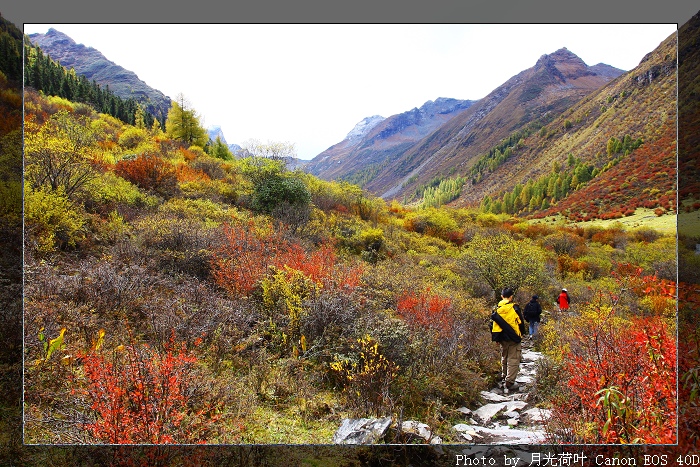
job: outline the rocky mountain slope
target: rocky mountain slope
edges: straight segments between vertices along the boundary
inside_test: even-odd
[[[639,207],[672,209],[675,201],[676,157],[676,90],[677,81],[676,48],[677,38],[675,33],[661,43],[656,49],[645,56],[637,67],[612,81],[564,110],[550,116],[543,127],[518,141],[510,158],[493,171],[483,170],[477,174],[478,182],[467,183],[457,204],[477,204],[483,197],[512,189],[515,185],[537,180],[557,167],[563,175],[573,171],[568,160],[575,159],[592,166],[600,173],[589,182],[572,190],[566,198],[544,212],[544,214],[565,213],[573,217],[598,216],[619,213]],[[612,143],[616,140],[640,141],[641,145],[635,149],[617,150]]]
[[[385,119],[380,116],[369,117],[359,122],[343,141],[329,148],[317,156],[307,165],[306,170],[313,174],[325,179],[345,179],[361,185],[371,181],[374,175],[393,162],[414,145],[472,105],[473,101],[444,98],[438,98],[434,101],[428,101],[420,107]]]
[[[75,42],[71,37],[51,27],[46,34],[32,34],[28,36],[33,44],[39,47],[54,60],[58,61],[63,66],[69,69],[74,68],[77,74],[85,76],[89,80],[93,80],[103,87],[109,85],[109,89],[117,96],[124,99],[134,98],[138,102],[144,104],[147,111],[163,121],[170,107],[171,99],[158,90],[154,89],[138,78],[134,72],[125,69],[106,58],[102,53],[95,49]]]
[[[419,138],[394,145],[392,154],[380,153],[381,148],[364,143],[362,153],[356,150],[348,154],[334,154],[333,150],[347,144],[342,142],[317,156],[310,165],[312,172],[323,178],[343,178],[362,183],[369,190],[386,198],[396,197],[412,193],[418,187],[437,177],[446,177],[453,174],[465,174],[482,154],[515,131],[555,115],[624,72],[604,64],[589,66],[573,53],[564,48],[548,55],[543,55],[533,67],[518,74],[479,101],[470,101],[452,113],[441,125],[429,129]],[[407,114],[391,117],[387,121],[405,119]],[[352,175],[363,171],[365,175],[358,180]],[[400,140],[403,133],[399,132],[393,140]],[[368,138],[381,131],[378,126]]]

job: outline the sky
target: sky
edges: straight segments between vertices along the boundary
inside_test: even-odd
[[[265,142],[286,142],[294,144],[298,158],[310,159],[341,140],[364,118],[375,115],[387,117],[413,109],[439,97],[476,100],[482,98],[516,74],[533,66],[540,57],[565,47],[589,65],[604,63],[627,71],[636,67],[644,56],[677,30],[676,24],[242,24],[32,24],[24,23],[24,34],[46,33],[51,27],[68,35],[77,43],[97,49],[109,60],[133,72],[147,84],[173,99],[181,92],[201,116],[204,127],[220,126],[228,143],[244,144],[253,139]]]

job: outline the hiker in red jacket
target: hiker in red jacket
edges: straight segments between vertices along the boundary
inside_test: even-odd
[[[570,304],[570,298],[568,294],[567,288],[563,288],[562,291],[558,297],[557,302],[558,307],[560,311],[568,311]]]

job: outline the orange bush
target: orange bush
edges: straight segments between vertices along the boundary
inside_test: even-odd
[[[407,321],[410,326],[415,327],[428,328],[436,331],[442,336],[448,336],[454,327],[454,319],[452,313],[452,301],[448,298],[432,293],[429,288],[424,292],[404,291],[397,301],[397,311],[400,316]]]
[[[223,230],[225,238],[224,244],[215,252],[213,259],[213,275],[216,282],[234,296],[242,296],[249,295],[267,273],[271,265],[280,270],[287,267],[301,272],[315,282],[327,288],[353,289],[359,285],[362,269],[357,267],[342,268],[337,264],[337,257],[332,244],[323,244],[311,253],[307,253],[301,245],[287,240],[280,232],[264,233],[255,227],[254,222],[250,221],[246,224],[234,225],[224,225]]]
[[[203,171],[192,168],[186,164],[180,164],[175,167],[176,177],[179,182],[200,182],[209,181],[210,177],[205,173]]]
[[[208,409],[194,413],[192,409],[191,369],[197,358],[185,350],[184,344],[177,349],[172,339],[163,351],[157,351],[144,344],[139,349],[132,345],[114,351],[110,357],[101,351],[93,350],[86,354],[81,355],[88,384],[85,392],[96,421],[86,424],[86,429],[101,442],[113,444],[135,443],[166,444],[199,441],[204,427],[216,420],[216,416],[204,416]]]
[[[156,155],[152,154],[142,154],[131,160],[122,160],[117,163],[115,167],[115,173],[120,176],[128,180],[141,188],[167,196],[172,195],[177,189],[177,177],[175,168],[168,162]]]
[[[558,417],[569,418],[565,425],[576,426],[581,419],[594,425],[595,429],[582,436],[585,443],[675,443],[676,439],[676,343],[667,326],[661,319],[635,319],[628,330],[600,330],[592,335],[579,336],[580,347],[567,356],[566,372],[570,375],[567,384],[574,399],[556,401],[554,409]],[[580,404],[580,409],[572,413],[570,401]]]

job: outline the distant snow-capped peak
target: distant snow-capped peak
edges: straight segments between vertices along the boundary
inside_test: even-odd
[[[386,118],[379,115],[375,115],[373,116],[365,118],[361,121],[347,134],[346,139],[349,140],[355,140],[359,139],[363,137],[373,128],[378,124]]]

